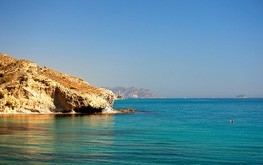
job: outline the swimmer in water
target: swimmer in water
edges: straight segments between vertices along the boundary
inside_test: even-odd
[[[229,123],[234,123],[234,120],[229,120]]]

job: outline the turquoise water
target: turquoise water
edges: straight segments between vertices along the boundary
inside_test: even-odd
[[[135,114],[101,115],[0,115],[0,164],[103,164],[263,164],[263,99],[133,99],[129,100],[117,100],[115,103],[115,108],[128,108],[132,107],[136,109]],[[234,120],[234,123],[229,123],[229,120]]]

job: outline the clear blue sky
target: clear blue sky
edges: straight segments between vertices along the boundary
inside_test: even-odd
[[[47,66],[66,73],[80,77],[97,86],[110,87],[122,86],[127,87],[148,88],[160,96],[169,97],[231,97],[242,94],[252,97],[263,97],[263,0],[257,0],[69,0],[0,0],[0,51],[16,58],[23,58],[35,61],[41,66]]]

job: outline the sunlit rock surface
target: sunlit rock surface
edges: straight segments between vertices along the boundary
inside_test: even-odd
[[[92,86],[80,79],[51,69],[46,67],[39,67],[32,61],[16,59],[8,56],[4,54],[0,54],[0,113],[41,113],[45,114],[50,113],[119,113],[112,108],[115,97],[112,91]]]

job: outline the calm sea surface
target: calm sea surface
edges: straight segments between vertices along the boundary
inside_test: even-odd
[[[135,108],[136,112],[132,114],[104,115],[0,115],[0,164],[111,164],[226,164],[263,164],[263,99],[133,99],[129,100],[117,100],[115,103],[115,108]],[[229,120],[234,120],[234,123],[230,123]]]

